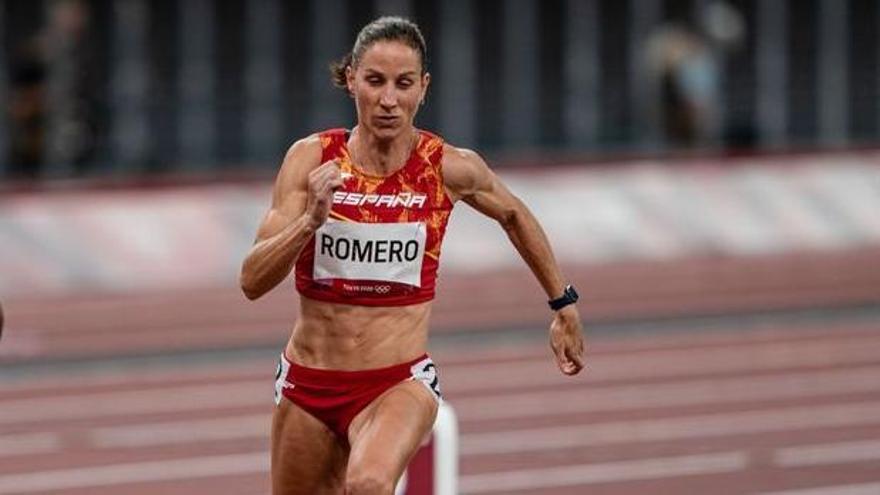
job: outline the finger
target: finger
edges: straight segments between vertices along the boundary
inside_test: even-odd
[[[330,179],[328,183],[330,188],[334,190],[340,188],[344,186],[344,182],[342,178],[340,177],[334,177]]]
[[[571,358],[581,365],[584,363],[585,349],[584,339],[579,335],[578,335],[572,348],[572,353]]]
[[[335,172],[331,169],[323,169],[316,174],[314,178],[316,182],[321,183],[325,183],[330,181],[339,176],[338,170]]]
[[[317,199],[322,199],[326,197],[328,193],[329,189],[328,185],[327,180],[320,178],[316,178],[311,187],[311,190],[316,198]]]
[[[561,349],[556,358],[558,367],[560,371],[566,374],[571,374],[575,366],[576,366],[574,362],[567,358],[564,351]]]
[[[321,173],[317,179],[328,184],[329,189],[337,189],[343,186],[344,182],[341,171],[337,168],[327,168]]]
[[[563,373],[567,375],[572,375],[577,374],[580,370],[574,362],[568,362],[560,368]]]
[[[554,355],[558,365],[561,368],[565,361],[564,353],[563,352],[561,346],[551,339],[550,344],[551,349]]]
[[[334,189],[342,185],[342,181],[341,176],[338,171],[326,170],[322,172],[322,173],[315,177],[315,183],[321,191],[325,191]]]
[[[339,168],[334,161],[328,161],[317,167],[309,172],[309,179],[317,181],[329,177],[327,176],[340,175],[341,173]]]
[[[569,356],[568,361],[569,364],[568,369],[568,374],[571,375],[577,374],[579,372],[584,368],[583,360],[576,356]]]
[[[580,353],[573,349],[565,351],[567,358],[579,368],[583,368],[584,364],[584,361],[582,353]]]
[[[574,358],[570,360],[571,367],[570,365],[570,374],[572,375],[576,374],[581,371],[584,367],[583,360],[579,358]]]
[[[321,168],[323,173],[328,175],[331,177],[341,177],[342,173],[340,167],[336,161],[327,161]]]
[[[324,162],[318,167],[317,168],[318,170],[322,170],[334,167],[338,167],[338,163],[336,159],[332,159]]]

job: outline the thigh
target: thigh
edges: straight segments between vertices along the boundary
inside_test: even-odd
[[[368,471],[379,474],[383,478],[398,480],[425,437],[431,431],[438,409],[438,402],[422,383],[415,380],[407,380],[388,390],[355,417],[349,428],[349,439],[351,446],[347,475],[358,472]]]
[[[336,495],[342,491],[348,454],[333,433],[322,422],[283,397],[275,409],[272,428],[272,442],[271,463],[273,495]]]

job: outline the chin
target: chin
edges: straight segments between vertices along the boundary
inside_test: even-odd
[[[405,126],[401,126],[387,127],[374,127],[371,129],[374,135],[378,138],[384,140],[390,140],[400,136]]]

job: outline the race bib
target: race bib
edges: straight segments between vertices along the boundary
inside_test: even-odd
[[[421,283],[421,271],[426,241],[426,228],[424,223],[417,222],[403,223],[361,223],[337,221],[330,219],[315,232],[315,258],[313,274],[313,280],[339,279],[384,281],[400,283],[418,287]]]

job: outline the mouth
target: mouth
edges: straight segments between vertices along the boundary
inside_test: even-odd
[[[392,127],[396,125],[399,121],[401,117],[395,116],[381,115],[377,116],[375,120],[380,127]]]

